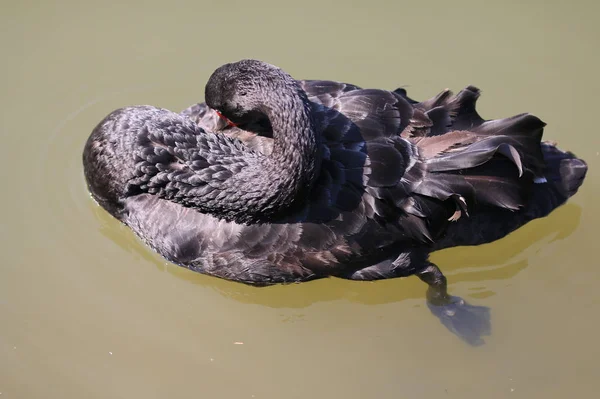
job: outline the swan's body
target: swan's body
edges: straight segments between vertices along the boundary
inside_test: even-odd
[[[168,260],[202,273],[256,285],[302,281],[329,276],[365,280],[417,275],[430,285],[429,301],[436,305],[451,304],[442,273],[427,260],[430,251],[452,246],[481,244],[502,237],[532,219],[546,215],[578,190],[587,169],[584,162],[541,141],[544,123],[529,114],[501,120],[483,121],[474,110],[479,91],[471,86],[454,97],[448,90],[428,101],[415,103],[403,91],[365,90],[349,85],[326,81],[296,81],[277,68],[257,61],[243,61],[219,68],[207,83],[206,102],[188,109],[181,115],[148,106],[123,108],[110,114],[95,128],[84,149],[84,168],[90,190],[99,203]],[[240,127],[230,127],[211,108],[216,109]]]

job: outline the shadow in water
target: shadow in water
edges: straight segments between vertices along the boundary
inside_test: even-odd
[[[153,264],[158,268],[190,283],[212,288],[224,296],[243,303],[254,304],[276,308],[303,308],[319,302],[345,300],[367,305],[383,304],[425,297],[426,286],[416,278],[383,280],[372,282],[364,282],[329,278],[298,284],[255,287],[200,274],[167,262],[148,248],[125,226],[121,224],[90,200],[90,204],[100,225],[99,232],[127,252],[132,253]],[[483,288],[485,280],[499,280],[511,278],[527,267],[528,263],[527,259],[516,259],[524,252],[536,246],[542,246],[567,237],[575,231],[580,222],[581,208],[574,204],[566,204],[545,218],[536,220],[496,242],[475,247],[465,247],[445,249],[432,256],[448,277],[450,285],[463,282],[482,282],[481,286],[469,287],[473,298],[482,298],[495,294]]]

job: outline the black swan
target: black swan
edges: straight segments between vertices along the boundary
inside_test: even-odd
[[[357,280],[374,280],[416,275],[428,284],[427,304],[449,329],[471,344],[482,344],[482,335],[489,334],[489,309],[472,305],[448,294],[445,275],[427,259],[431,251],[454,246],[483,244],[500,238],[531,220],[545,216],[576,193],[588,171],[584,161],[541,140],[545,124],[535,116],[524,114],[501,120],[483,121],[474,108],[480,90],[469,86],[456,95],[447,90],[429,100],[416,103],[401,88],[394,91],[367,89],[332,81],[299,81],[275,66],[255,60],[244,60],[217,68],[206,85],[205,104],[198,104],[180,114],[149,106],[134,106],[115,110],[97,125],[85,145],[83,156],[85,178],[94,199],[113,216],[128,226],[147,244],[169,261],[201,273],[254,285],[298,282],[331,276]]]

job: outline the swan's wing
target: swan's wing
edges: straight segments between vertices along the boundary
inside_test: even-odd
[[[430,100],[417,103],[401,93],[378,90],[354,90],[344,93],[333,99],[328,110],[317,112],[330,152],[330,161],[343,165],[343,175],[352,176],[353,171],[361,170],[338,187],[334,184],[330,185],[332,194],[338,188],[359,187],[357,177],[363,177],[363,192],[362,203],[369,207],[366,217],[395,225],[406,239],[422,242],[432,242],[444,230],[448,223],[468,214],[469,209],[483,205],[488,205],[515,210],[523,206],[534,175],[539,175],[543,164],[540,143],[544,123],[537,118],[526,114],[496,121],[484,121],[475,111],[475,102],[479,94],[477,88],[469,87],[455,96],[446,91]],[[341,207],[341,201],[354,197],[345,191],[343,195],[332,196],[333,208]]]
[[[360,89],[360,87],[351,84],[327,80],[302,80],[298,82],[311,101],[326,107],[333,107],[336,99],[345,93]]]
[[[334,225],[311,223],[282,223],[243,225],[225,221],[150,194],[141,194],[126,199],[126,223],[144,241],[167,259],[196,271],[232,280],[256,284],[290,283],[334,274],[343,275],[353,266],[345,261],[356,256],[382,256],[381,251],[377,250],[378,245],[383,246],[386,241],[385,232],[362,230],[349,238],[345,235],[335,233],[339,229]]]
[[[403,178],[403,192],[408,188],[410,196],[397,204],[408,214],[417,216],[426,221],[432,238],[444,230],[445,220],[454,221],[481,207],[497,207],[516,211],[526,204],[534,177],[541,175],[544,162],[540,147],[544,123],[535,116],[524,114],[505,119],[485,121],[477,112],[475,105],[480,93],[477,88],[470,86],[455,95],[446,90],[433,98],[419,103],[413,103],[414,111],[411,123],[403,130],[401,137],[413,144],[419,156],[418,162]]]
[[[402,132],[402,137],[412,138],[436,136],[453,131],[472,131],[477,128],[486,121],[480,116],[476,110],[476,103],[481,93],[479,89],[473,86],[468,86],[455,95],[449,89],[445,89],[437,95],[422,102],[418,102],[409,98],[405,89],[401,88],[395,90],[394,93],[409,102],[413,107],[413,114],[411,122]]]
[[[308,259],[311,255],[300,250],[300,243],[309,232],[304,233],[301,224],[263,224],[247,226],[225,221],[153,195],[142,194],[126,199],[126,223],[144,241],[168,260],[202,273],[251,284],[272,284],[307,280],[317,276],[315,272],[304,266],[300,257]],[[319,240],[319,236],[312,236],[313,240]]]
[[[405,212],[396,204],[410,196],[410,189],[404,179],[415,165],[418,157],[413,144],[400,138],[400,134],[411,121],[414,108],[406,101],[390,91],[354,89],[341,93],[336,97],[330,97],[329,107],[316,104],[314,113],[326,147],[320,178],[314,188],[308,207],[308,220],[323,221],[332,231],[333,236],[342,235],[350,237],[350,244],[365,251],[386,248],[403,237],[407,240],[427,241],[429,235],[422,220],[416,216],[398,223]],[[377,242],[369,237],[377,237]]]

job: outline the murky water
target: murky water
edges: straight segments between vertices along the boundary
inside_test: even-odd
[[[1,158],[0,373],[0,398],[490,398],[542,398],[593,397],[600,377],[598,336],[600,305],[598,247],[600,142],[597,130],[600,61],[598,3],[445,1],[411,2],[371,1],[352,6],[343,1],[235,2],[90,2],[15,2],[3,4],[0,18],[2,35]],[[456,248],[433,255],[450,280],[452,293],[492,309],[493,333],[483,347],[471,348],[449,333],[425,307],[423,284],[415,278],[368,283],[331,279],[298,285],[258,289],[207,277],[167,264],[91,201],[85,189],[80,158],[83,144],[94,125],[111,110],[129,104],[153,104],[177,111],[202,98],[204,82],[218,65],[246,57],[260,58],[280,66],[299,78],[337,79],[369,87],[393,88],[405,84],[414,98],[429,97],[447,86],[457,90],[471,83],[484,89],[479,111],[486,117],[504,117],[528,110],[548,122],[546,138],[556,140],[589,162],[588,182],[567,205],[498,242],[475,248]]]

